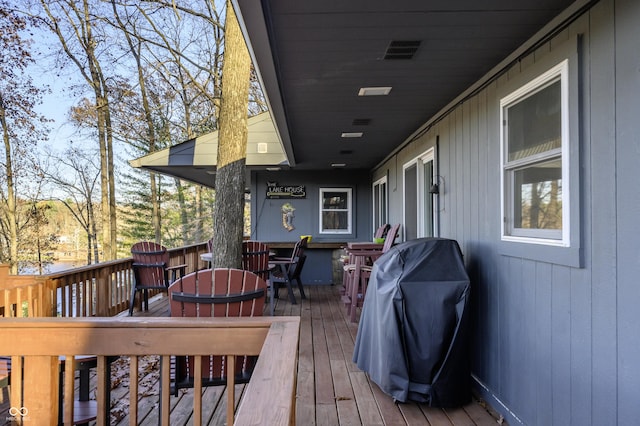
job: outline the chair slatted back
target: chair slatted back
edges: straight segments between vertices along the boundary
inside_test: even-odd
[[[379,227],[376,230],[374,234],[374,238],[384,238],[388,232],[390,228],[390,225],[388,224],[384,224]]]
[[[393,245],[397,237],[399,232],[400,224],[396,224],[392,226],[391,227],[387,233],[384,244],[382,250],[383,253],[386,253]]]
[[[308,240],[306,236],[305,238],[301,238],[299,242],[297,242],[292,253],[292,262],[296,262],[292,266],[293,270],[290,271],[291,279],[299,280],[300,275],[306,259],[305,251],[308,246]]]
[[[269,248],[267,244],[262,242],[256,241],[248,240],[243,242],[242,269],[253,272],[261,278],[266,281],[269,279]]]
[[[169,261],[169,254],[166,248],[160,244],[148,241],[142,241],[134,244],[131,249],[131,253],[133,258],[133,269],[136,282],[136,288],[140,289],[143,288],[152,289],[165,288],[169,286],[167,268]]]
[[[169,288],[171,317],[240,317],[261,316],[264,309],[266,282],[253,272],[237,269],[217,268],[214,271],[207,269],[188,274],[174,282]],[[225,361],[223,356],[204,356],[202,360],[202,386],[222,385],[226,383]],[[194,357],[177,356],[176,361],[174,395],[181,388],[193,387],[194,381],[193,373]],[[236,359],[236,369],[235,374],[237,383],[247,383],[258,357],[239,356]]]
[[[300,260],[304,255],[304,251],[307,246],[307,238],[302,238],[296,242],[291,253],[290,259],[290,263],[288,271],[290,276],[295,275],[296,270],[298,266]]]

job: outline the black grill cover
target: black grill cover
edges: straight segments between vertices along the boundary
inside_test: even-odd
[[[423,238],[399,244],[378,259],[374,264],[365,298],[354,349],[353,361],[386,393],[402,403],[410,400],[427,404],[434,407],[455,407],[467,403],[470,398],[470,371],[468,317],[470,282],[464,266],[461,251],[456,241],[437,238]]]

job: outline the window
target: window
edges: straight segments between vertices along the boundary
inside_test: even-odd
[[[343,233],[351,233],[352,215],[352,189],[348,188],[320,188],[320,204],[321,208],[320,215],[320,234]]]
[[[405,164],[403,168],[404,188],[404,224],[405,240],[434,236],[435,222],[433,196],[430,189],[434,183],[434,150],[433,148],[420,156]]]
[[[502,99],[500,104],[503,129],[501,133],[502,145],[502,209],[503,217],[502,240],[531,242],[565,246],[569,246],[569,195],[568,151],[569,139],[568,108],[568,61],[565,60],[539,77]]]
[[[387,177],[386,176],[373,183],[373,229],[374,231],[383,225],[388,223]]]

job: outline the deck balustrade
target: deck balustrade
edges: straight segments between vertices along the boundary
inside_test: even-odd
[[[103,425],[109,409],[105,401],[108,373],[107,356],[120,355],[130,357],[129,421],[131,425],[137,424],[138,385],[138,357],[149,355],[161,355],[163,359],[161,375],[162,396],[160,417],[162,424],[169,425],[170,355],[196,355],[196,375],[201,358],[197,355],[260,355],[258,362],[234,418],[234,391],[233,375],[227,379],[227,424],[256,425],[295,425],[295,409],[297,362],[300,317],[208,318],[126,318],[114,319],[104,318],[5,318],[0,329],[0,356],[12,356],[11,391],[11,411],[27,424],[57,425],[59,393],[58,359],[61,354],[71,361],[76,355],[92,354],[97,356],[97,402],[98,406],[97,425]],[[74,403],[74,368],[66,366],[64,376],[64,424],[72,424]],[[201,424],[202,392],[196,383],[193,406],[195,426]],[[226,357],[233,362],[234,356]]]
[[[128,309],[129,298],[133,282],[132,259],[126,258],[67,270],[59,273],[44,275],[9,275],[7,265],[0,265],[0,317],[108,317],[116,315]],[[192,272],[205,266],[199,255],[207,251],[206,244],[202,243],[168,250],[170,254],[170,265],[188,264],[187,273]]]

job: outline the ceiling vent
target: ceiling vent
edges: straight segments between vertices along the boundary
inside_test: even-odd
[[[371,123],[371,119],[367,118],[357,118],[352,121],[352,125],[355,126],[367,126]]]
[[[340,153],[338,154],[343,155],[349,155],[353,154],[353,150],[342,150],[338,152]]]
[[[385,53],[384,59],[387,60],[399,59],[403,59],[407,60],[413,58],[420,45],[421,41],[417,40],[395,40],[391,41]]]

